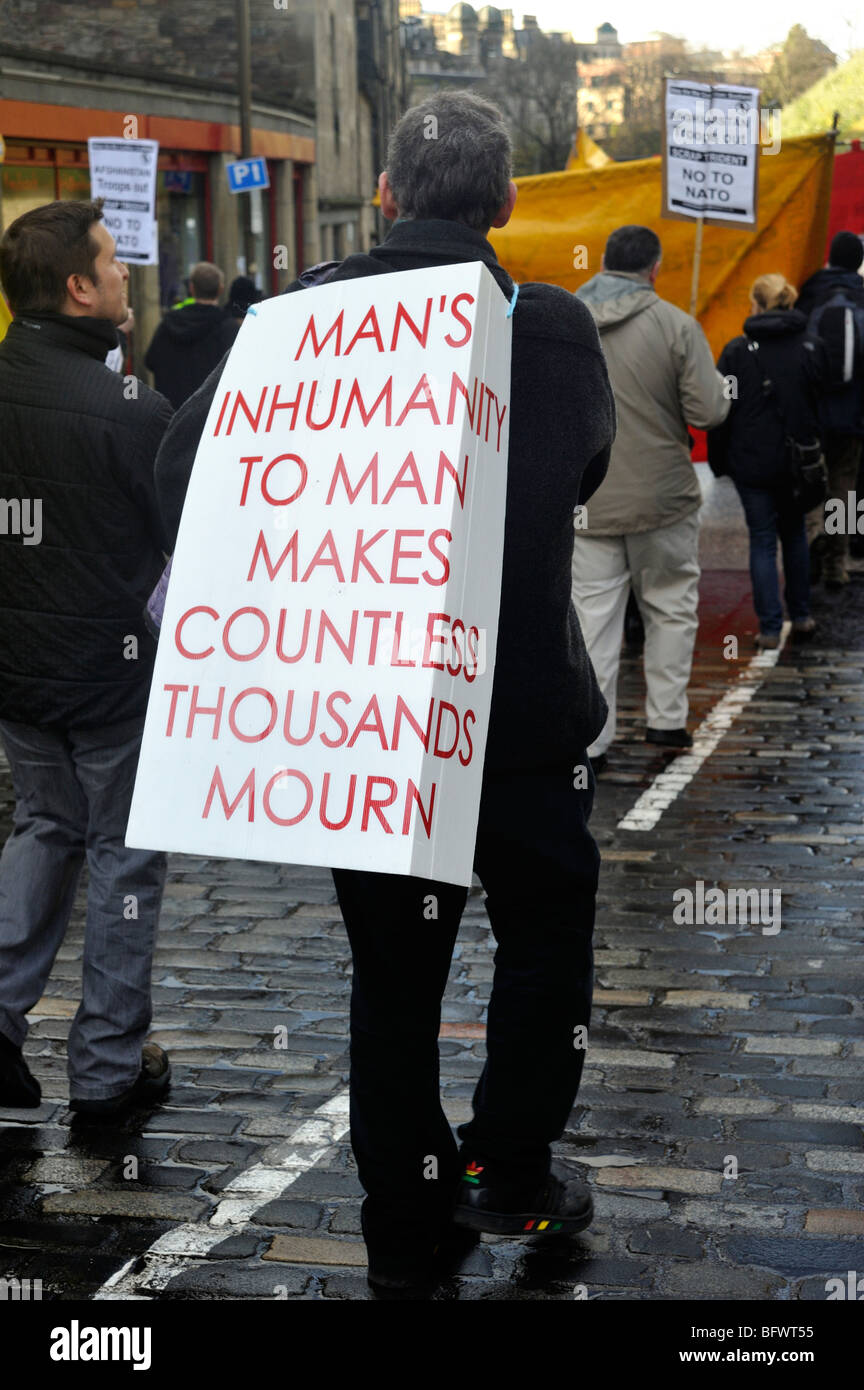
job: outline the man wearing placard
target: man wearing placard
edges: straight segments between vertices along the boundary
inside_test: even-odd
[[[395,225],[380,248],[348,258],[328,279],[328,286],[389,273],[480,262],[495,280],[501,324],[514,302],[506,510],[497,651],[474,863],[484,887],[498,949],[487,1033],[487,1059],[459,1151],[439,1102],[437,1043],[441,1003],[467,889],[457,883],[339,867],[333,874],[353,953],[351,1111],[353,1148],[367,1196],[361,1215],[373,1286],[398,1289],[430,1281],[436,1273],[433,1255],[455,1218],[460,1226],[504,1234],[583,1230],[592,1217],[591,1195],[582,1184],[551,1174],[550,1149],[569,1118],[583,1066],[592,987],[592,939],[599,856],[587,826],[594,790],[586,749],[602,728],[606,714],[570,600],[573,508],[589,498],[605,475],[614,428],[614,406],[596,328],[584,306],[556,286],[513,286],[485,236],[490,227],[507,223],[515,201],[509,137],[497,108],[468,93],[446,93],[410,110],[395,130],[380,187],[382,211]],[[219,382],[217,372],[177,416],[157,461],[167,529],[176,533],[185,482]]]

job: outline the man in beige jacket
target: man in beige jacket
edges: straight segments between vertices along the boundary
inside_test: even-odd
[[[572,570],[574,604],[609,713],[602,733],[588,751],[598,771],[616,731],[616,689],[627,595],[631,584],[645,625],[646,740],[673,748],[689,748],[687,689],[698,622],[698,543],[701,490],[690,457],[688,425],[708,430],[722,423],[731,407],[702,329],[690,315],[659,298],[653,286],[661,264],[661,242],[650,228],[624,225],[607,240],[602,270],[576,292],[592,313],[600,334],[618,412],[618,429],[606,478],[585,508],[577,509]]]

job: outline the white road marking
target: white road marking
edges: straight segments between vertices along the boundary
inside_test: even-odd
[[[207,1224],[188,1222],[162,1235],[144,1252],[142,1268],[135,1270],[142,1256],[133,1257],[104,1283],[93,1296],[96,1301],[147,1301],[148,1295],[137,1292],[145,1283],[151,1294],[164,1289],[175,1277],[196,1260],[204,1257],[230,1233],[242,1228],[264,1204],[275,1199],[340,1143],[348,1131],[348,1089],[327,1100],[288,1140],[268,1148],[260,1161],[228,1183]],[[682,790],[690,782],[764,682],[766,672],[777,664],[792,625],[785,623],[778,648],[755,655],[732,688],[716,704],[695,731],[692,749],[675,759],[652,783],[618,824],[617,829],[644,831],[652,829]]]
[[[692,748],[672,761],[665,770],[656,776],[650,786],[639,798],[617,825],[618,830],[646,831],[654,828],[664,812],[693,778],[761,686],[768,670],[776,665],[792,625],[787,621],[782,628],[778,649],[756,653],[735,683],[710,711],[694,733]]]
[[[347,1088],[326,1101],[297,1130],[290,1139],[267,1148],[261,1160],[241,1173],[227,1185],[207,1224],[188,1222],[160,1236],[143,1255],[143,1267],[134,1270],[142,1256],[135,1256],[107,1280],[93,1296],[96,1301],[143,1300],[148,1296],[137,1292],[144,1283],[151,1292],[162,1290],[179,1273],[249,1222],[257,1210],[278,1197],[305,1172],[336,1147],[348,1132],[348,1092]]]

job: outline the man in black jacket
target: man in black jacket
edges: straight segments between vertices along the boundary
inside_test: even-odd
[[[845,510],[848,492],[862,493],[862,445],[864,438],[864,281],[858,271],[864,261],[864,242],[852,231],[839,231],[831,241],[828,266],[814,273],[802,286],[795,307],[807,317],[812,332],[827,342],[836,337],[836,355],[842,359],[845,354],[846,307],[852,308],[857,349],[850,365],[852,378],[845,384],[829,384],[823,399],[824,446],[829,478],[829,497],[841,499]],[[819,506],[807,516],[807,533],[817,578],[820,571],[827,588],[840,590],[849,582],[848,565],[850,538],[845,530],[825,532],[825,509]],[[833,299],[838,307],[815,314]]]
[[[607,715],[569,597],[574,513],[604,479],[614,432],[614,405],[596,328],[585,306],[559,287],[521,285],[513,317],[511,419],[499,634],[475,860],[498,949],[487,1027],[487,1059],[474,1096],[474,1118],[460,1128],[461,1153],[439,1102],[437,1041],[441,1000],[467,892],[453,885],[371,871],[333,871],[354,960],[351,1018],[351,1138],[366,1197],[361,1215],[373,1286],[403,1288],[433,1277],[433,1252],[454,1218],[462,1226],[505,1234],[582,1230],[592,1219],[591,1195],[581,1183],[551,1173],[550,1148],[567,1122],[581,1075],[592,988],[592,937],[599,854],[588,828],[594,786],[586,751]],[[510,179],[511,149],[500,111],[471,93],[444,93],[407,112],[394,133],[381,189],[382,211],[396,223],[382,246],[344,261],[327,282],[478,260],[488,267],[507,302],[515,291],[485,235],[508,221],[517,193]],[[157,459],[157,480],[169,534],[176,535],[186,481],[218,377],[216,372],[173,421]]]
[[[144,1042],[151,1017],[151,961],[165,872],[165,855],[125,848],[124,840],[155,651],[141,612],[162,567],[165,542],[155,496],[153,462],[171,413],[166,401],[133,378],[123,378],[104,365],[107,352],[117,343],[116,326],[125,319],[127,271],[103,222],[100,201],[55,203],[32,210],[11,223],[0,244],[0,279],[15,317],[0,348],[0,485],[10,522],[0,536],[0,735],[11,768],[16,797],[14,827],[0,858],[0,1106],[39,1106],[40,1088],[22,1055],[27,1013],[40,998],[67,927],[84,858],[89,872],[81,1002],[67,1040],[71,1107],[80,1118],[106,1118],[120,1114],[131,1102],[162,1095],[171,1073],[163,1050]]]
[[[193,267],[189,281],[193,302],[169,311],[156,330],[145,357],[145,365],[154,375],[155,388],[177,409],[198,389],[232,344],[239,330],[240,320],[229,315],[218,303],[224,287],[224,275],[216,265],[201,261]]]

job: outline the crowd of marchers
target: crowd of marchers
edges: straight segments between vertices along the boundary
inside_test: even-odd
[[[448,883],[358,869],[333,872],[353,959],[351,1015],[351,1140],[365,1194],[361,1217],[372,1286],[385,1297],[432,1286],[450,1257],[481,1232],[499,1236],[582,1231],[594,1216],[590,1187],[551,1158],[579,1088],[592,992],[592,936],[600,856],[588,826],[597,781],[615,734],[616,684],[628,599],[644,630],[647,741],[674,750],[689,747],[687,691],[698,619],[700,482],[691,460],[691,428],[708,431],[710,466],[738,489],[748,530],[758,646],[777,648],[784,620],[776,558],[779,540],[793,640],[811,637],[811,566],[830,587],[848,582],[849,536],[823,527],[824,501],[859,489],[864,413],[864,291],[861,238],[847,231],[833,238],[828,265],[797,290],[767,264],[741,307],[744,328],[715,361],[699,323],[662,297],[662,243],[649,227],[619,226],[608,236],[602,268],[574,294],[549,284],[514,285],[487,237],[513,214],[512,146],[500,111],[473,93],[441,92],[406,113],[394,131],[378,189],[390,234],[369,252],[306,270],[288,290],[313,297],[316,285],[476,261],[485,264],[513,317],[510,425],[499,627],[474,860],[497,946],[483,1062],[469,1119],[454,1135],[439,1103],[437,1046],[441,1001],[467,890]],[[0,734],[15,788],[14,824],[0,858],[0,1106],[38,1107],[42,1093],[24,1052],[29,1013],[46,989],[86,862],[89,873],[80,1003],[68,1035],[71,1123],[108,1123],[167,1098],[172,1076],[166,1051],[147,1039],[152,1014],[151,969],[166,868],[166,855],[124,844],[157,640],[144,612],[172,551],[199,441],[238,325],[261,294],[247,277],[233,281],[225,306],[223,272],[206,262],[191,269],[188,300],[168,309],[144,357],[156,390],[126,373],[127,275],[97,202],[57,202],[28,210],[8,227],[0,244],[0,279],[14,317],[0,349],[0,489],[5,499],[41,499],[42,535],[37,546],[8,527],[0,536]],[[424,138],[432,115],[439,138]]]

